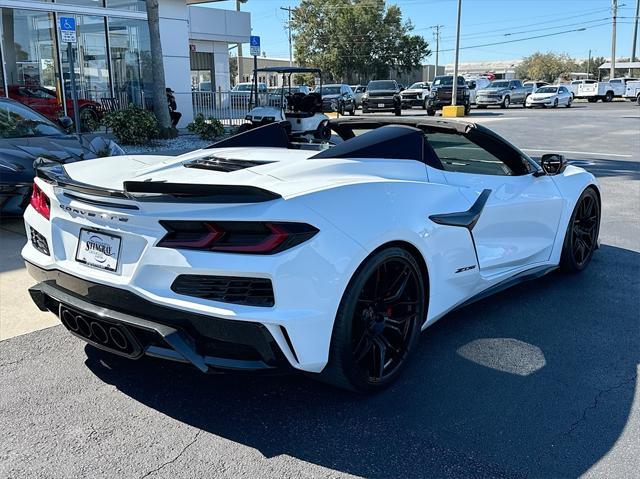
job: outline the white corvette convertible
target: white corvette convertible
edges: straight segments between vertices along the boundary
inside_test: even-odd
[[[539,165],[518,149],[482,125],[436,119],[354,118],[331,121],[332,145],[291,144],[283,124],[270,124],[179,157],[123,156],[39,168],[30,205],[24,217],[29,240],[22,253],[31,274],[40,282],[29,291],[38,308],[55,313],[71,333],[98,348],[135,359],[147,355],[189,363],[203,371],[292,368],[310,373],[332,384],[358,391],[374,391],[390,384],[400,374],[418,341],[419,333],[453,309],[527,279],[535,278],[556,269],[574,273],[586,267],[598,245],[601,203],[598,183],[588,171],[567,164],[561,155],[543,155]]]

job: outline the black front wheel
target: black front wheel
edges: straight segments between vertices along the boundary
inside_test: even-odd
[[[387,387],[399,376],[416,344],[426,312],[426,294],[425,281],[416,259],[407,250],[397,247],[390,247],[373,254],[362,264],[352,279],[343,296],[335,321],[328,363],[321,375],[321,379],[339,387],[361,392],[373,392]]]
[[[573,273],[581,271],[586,268],[590,261],[597,246],[600,222],[600,203],[596,191],[591,186],[583,192],[576,205],[569,223],[564,242],[561,256],[560,267],[561,271],[568,273]]]
[[[395,116],[401,116],[402,112],[401,107],[396,107],[394,111]]]
[[[435,110],[431,109],[427,109],[427,115],[430,116],[435,116]]]

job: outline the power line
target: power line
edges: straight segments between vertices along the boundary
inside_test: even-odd
[[[579,32],[609,24],[608,22],[597,25],[595,25],[588,27],[584,27],[577,29],[568,30],[564,31],[551,33],[547,34],[509,40],[478,45],[475,45],[460,47],[460,49],[469,49],[478,48],[497,45],[517,42],[548,37],[571,33],[575,32]],[[440,52],[448,52],[456,50],[454,49],[445,49]]]

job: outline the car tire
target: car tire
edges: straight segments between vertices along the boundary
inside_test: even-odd
[[[402,111],[401,107],[396,107],[394,110],[395,117],[396,116],[400,116],[402,115]]]
[[[590,103],[596,103],[598,99],[597,97],[590,97],[586,100]]]
[[[350,116],[354,116],[356,113],[356,107],[354,104],[350,110],[349,109],[349,114]]]
[[[556,99],[558,98],[554,99],[553,108],[557,108],[558,106],[558,99]]]
[[[364,261],[353,276],[343,295],[335,320],[331,341],[328,364],[320,374],[319,379],[335,386],[357,392],[370,393],[384,389],[393,383],[401,373],[416,346],[427,309],[425,280],[416,259],[405,249],[398,247],[389,247],[374,253]],[[381,293],[376,293],[376,287],[386,289]]]
[[[470,113],[471,107],[470,103],[468,103],[464,105],[464,113],[465,115],[469,115]]]
[[[500,105],[501,108],[504,109],[508,109],[510,105],[510,98],[509,96],[505,96],[505,97]]]
[[[425,100],[422,105],[422,109],[425,110],[427,109],[427,100]]]
[[[435,110],[431,109],[427,109],[427,115],[430,116],[435,116]]]
[[[344,110],[345,112],[344,105],[342,102],[338,104],[338,107],[337,112],[339,116],[344,116]]]
[[[566,108],[570,108],[572,105],[573,98],[572,100],[572,98],[568,98],[566,106]]]
[[[639,93],[636,99],[636,102],[639,107],[640,105],[640,95]]]
[[[570,219],[565,236],[560,263],[560,270],[565,273],[575,273],[583,270],[590,262],[597,245],[600,223],[600,211],[601,207],[598,195],[593,187],[587,187],[578,200]]]
[[[603,99],[603,102],[612,102],[614,98],[614,95],[612,91],[608,91]]]

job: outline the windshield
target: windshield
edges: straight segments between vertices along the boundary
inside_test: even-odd
[[[395,90],[396,88],[396,83],[393,81],[370,81],[367,87],[368,90]]]
[[[453,82],[453,76],[443,76],[441,77],[436,77],[433,82],[433,86],[452,86]],[[463,77],[459,76],[458,79],[458,85],[465,85],[465,81]]]
[[[7,102],[0,102],[0,139],[51,136],[64,134],[63,132],[47,119],[30,109],[19,104]]]
[[[557,93],[557,87],[542,87],[538,89],[537,88],[536,93]]]
[[[416,82],[409,87],[409,89],[422,89],[427,88],[427,85],[425,83],[421,82]]]
[[[340,86],[323,86],[321,92],[320,92],[320,88],[316,88],[315,91],[317,92],[322,94],[320,95],[331,95],[340,94],[340,90],[341,90]]]
[[[509,86],[509,82],[507,81],[494,81],[493,83],[492,81],[488,87],[489,88],[508,88]]]

